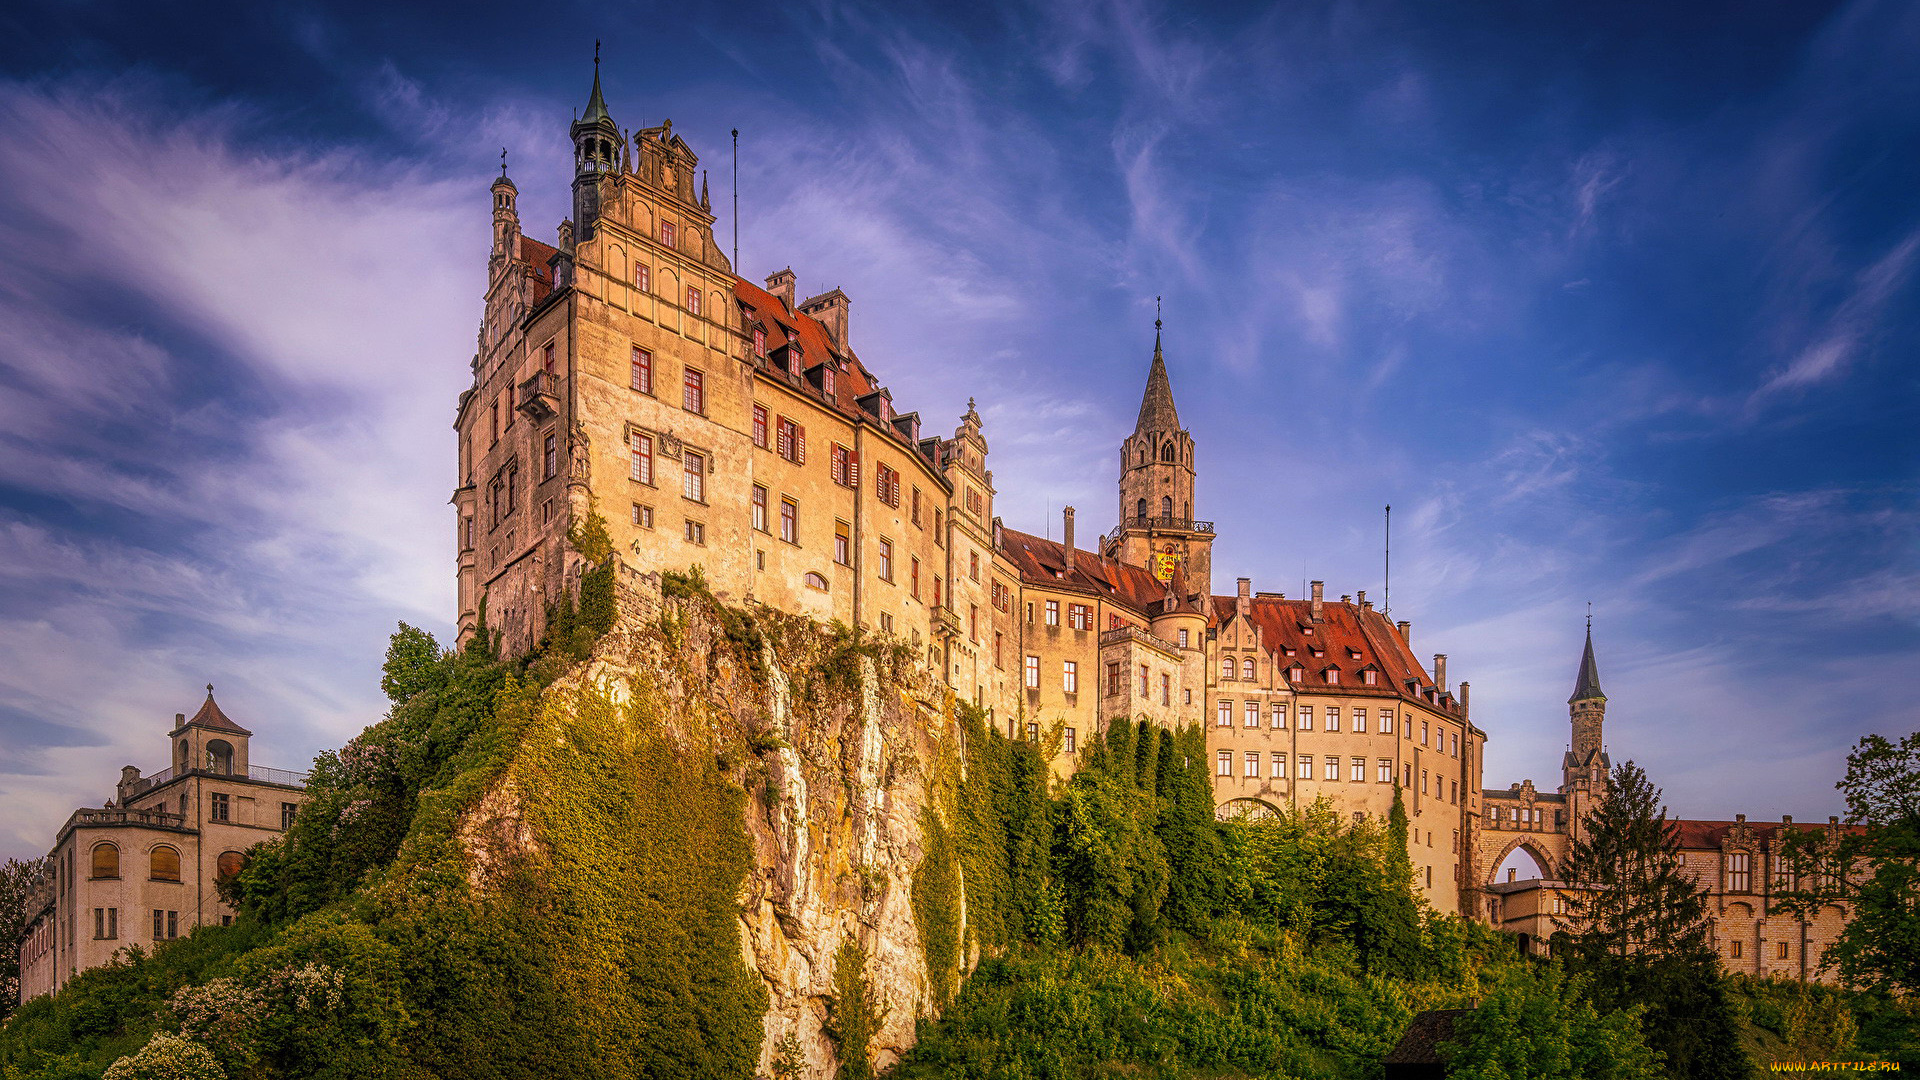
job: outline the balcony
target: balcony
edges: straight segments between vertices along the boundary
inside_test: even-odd
[[[1130,530],[1141,530],[1212,534],[1214,530],[1214,523],[1210,521],[1168,516],[1133,516],[1126,518],[1103,538],[1103,544],[1117,541],[1122,534]]]
[[[536,421],[556,414],[559,406],[559,380],[555,374],[544,371],[537,371],[533,375],[519,383],[515,406],[516,410]]]
[[[175,767],[162,770],[156,773],[138,778],[124,786],[123,802],[184,776],[197,775],[217,779],[238,779],[240,774],[208,769],[183,769]],[[303,788],[307,780],[308,773],[250,765],[245,776],[247,780],[287,787]]]
[[[933,610],[932,627],[933,632],[937,637],[948,640],[957,639],[961,634],[961,621],[959,615],[951,608],[944,605]]]
[[[82,808],[75,811],[58,832],[62,837],[71,829],[77,826],[144,826],[180,830],[187,830],[185,817],[181,814],[154,809],[133,810],[124,808]]]
[[[1102,631],[1098,638],[1098,646],[1102,649],[1112,646],[1136,643],[1156,650],[1173,658],[1178,659],[1177,647],[1174,643],[1158,637],[1131,624]]]

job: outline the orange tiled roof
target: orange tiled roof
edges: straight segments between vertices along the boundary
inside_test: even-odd
[[[745,308],[749,323],[758,322],[765,327],[769,354],[793,342],[798,342],[803,356],[802,371],[808,370],[839,355],[849,359],[847,370],[836,374],[833,404],[840,411],[851,414],[861,412],[858,399],[878,389],[871,374],[850,350],[835,347],[827,329],[813,317],[791,310],[778,298],[745,280],[736,278],[734,288],[736,299]]]
[[[1667,824],[1677,837],[1680,848],[1718,850],[1729,833],[1741,823],[1730,821],[1674,819]],[[1829,829],[1828,823],[1796,822],[1789,825],[1782,822],[1748,821],[1743,824],[1758,841],[1772,841],[1785,829],[1801,832]],[[1844,825],[1838,826],[1845,831],[1855,833],[1864,832],[1864,826]]]
[[[553,291],[553,280],[550,260],[558,253],[558,249],[521,234],[519,257],[531,264],[532,285],[529,307],[536,306],[545,300]]]
[[[239,725],[226,716],[214,700],[211,686],[209,684],[207,698],[197,713],[181,727],[199,727],[242,735],[252,735],[250,731]]]
[[[1330,666],[1350,675],[1372,664],[1383,672],[1379,686],[1368,688],[1343,678],[1340,685],[1343,691],[1383,690],[1403,694],[1410,679],[1425,689],[1434,683],[1390,621],[1380,611],[1348,602],[1324,601],[1321,623],[1313,623],[1311,600],[1256,596],[1249,599],[1249,618],[1260,630],[1263,647],[1275,654],[1282,669],[1297,664],[1313,679]],[[1215,622],[1224,624],[1236,615],[1237,596],[1213,596]],[[1312,655],[1316,647],[1325,653],[1321,657]],[[1294,649],[1294,656],[1284,655],[1287,648]]]
[[[1091,552],[1075,550],[1070,564],[1064,544],[1014,530],[1002,528],[1001,550],[1015,564],[1023,581],[1039,585],[1085,592],[1111,600],[1145,617],[1159,613],[1167,591],[1165,586],[1145,570]]]

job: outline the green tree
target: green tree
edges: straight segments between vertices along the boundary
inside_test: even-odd
[[[1554,965],[1539,969],[1506,968],[1484,1003],[1456,1019],[1453,1039],[1439,1048],[1449,1062],[1447,1074],[1451,1080],[1650,1080],[1664,1075],[1639,1030],[1637,1007],[1601,1012],[1585,993],[1585,982]]]
[[[382,670],[381,688],[396,705],[404,702],[415,694],[436,684],[441,677],[440,668],[441,649],[434,637],[426,631],[402,621],[391,638]]]
[[[1596,1000],[1604,1009],[1646,1005],[1642,1029],[1648,1044],[1664,1055],[1670,1075],[1686,1078],[1732,1078],[1749,1076],[1752,1068],[1738,1040],[1738,1019],[1720,980],[1718,959],[1710,944],[1704,893],[1688,875],[1658,790],[1638,766],[1629,761],[1614,768],[1605,797],[1582,821],[1581,831],[1568,845],[1562,874],[1569,885],[1566,917],[1555,917],[1570,968],[1593,979]]]
[[[43,857],[24,861],[9,859],[0,869],[0,1019],[4,1019],[19,1003],[19,945],[31,916],[31,901],[37,884],[47,868],[47,858]]]
[[[1803,917],[1832,902],[1850,903],[1854,912],[1840,938],[1828,950],[1825,960],[1848,985],[1896,996],[1920,994],[1920,731],[1896,742],[1878,734],[1864,737],[1850,753],[1845,777],[1835,785],[1845,794],[1850,828],[1833,836],[1823,829],[1801,830],[1790,836],[1787,847],[1799,887],[1784,896],[1780,906]]]

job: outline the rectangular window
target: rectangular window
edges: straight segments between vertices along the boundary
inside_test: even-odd
[[[1379,733],[1391,736],[1394,732],[1394,713],[1389,710],[1382,710],[1379,715]]]
[[[1171,682],[1170,675],[1163,673],[1160,677],[1160,691],[1161,704],[1164,706],[1170,706],[1171,702]]]
[[[1063,692],[1070,694],[1077,694],[1077,663],[1073,661],[1063,661]]]
[[[942,527],[943,511],[936,508],[933,512],[933,539],[936,547],[945,547],[944,533]]]
[[[1458,757],[1458,733],[1449,733],[1449,752],[1450,756]]]
[[[153,909],[152,914],[153,918],[152,937],[156,940],[164,940],[166,925],[166,912],[162,909]]]
[[[977,583],[980,579],[979,573],[980,565],[979,555],[977,551],[969,551],[969,578]]]
[[[767,339],[764,327],[755,327],[753,333],[753,349],[755,357],[764,358],[768,355],[766,345]]]
[[[1270,754],[1270,778],[1275,779],[1285,779],[1285,754],[1277,752]]]
[[[782,497],[780,508],[780,538],[785,542],[796,545],[799,543],[797,533],[797,519],[798,511],[797,504],[794,500]]]
[[[1260,774],[1260,753],[1255,751],[1249,751],[1244,753],[1243,776],[1249,778],[1258,778]]]
[[[650,270],[647,265],[635,262],[634,267],[634,286],[640,293],[650,293]]]
[[[698,502],[704,502],[706,460],[704,455],[690,450],[683,450],[683,497]]]
[[[978,635],[977,614],[978,610],[977,605],[970,604],[968,624],[969,628],[969,640],[973,642],[977,643],[979,639]]]
[[[1118,661],[1112,661],[1107,664],[1107,678],[1108,682],[1107,695],[1116,696],[1122,692],[1122,664]]]
[[[1040,685],[1040,657],[1028,654],[1024,659],[1024,683],[1026,688],[1030,690],[1037,690]]]
[[[1313,710],[1311,706],[1300,706],[1297,713],[1297,726],[1299,730],[1310,731],[1313,727]]]
[[[1183,649],[1189,647],[1189,630],[1185,629],[1178,630],[1178,646]]]
[[[849,448],[836,442],[830,446],[830,478],[834,484],[853,487],[856,482],[851,478],[852,472],[850,466],[852,453]]]
[[[1150,669],[1145,665],[1141,665],[1138,673],[1139,695],[1143,701],[1150,695]]]
[[[1420,741],[1423,746],[1429,745],[1429,740],[1430,726],[1429,722],[1423,720],[1421,726],[1421,732]]]
[[[834,560],[839,565],[850,565],[851,542],[850,535],[850,526],[845,521],[836,521],[835,531]]]
[[[631,349],[630,388],[634,391],[651,395],[653,391],[653,364],[651,352],[636,346]]]
[[[1355,707],[1352,712],[1353,732],[1357,734],[1365,734],[1367,729],[1367,710]]]
[[[1250,728],[1258,728],[1260,724],[1260,710],[1259,703],[1255,701],[1248,701],[1244,703],[1243,720],[1243,726]]]
[[[687,412],[704,413],[705,409],[704,386],[704,377],[702,372],[689,368],[684,373],[683,407]]]
[[[937,608],[942,606],[943,592],[942,590],[943,580],[940,575],[934,575],[932,583],[932,606]]]
[[[776,427],[777,453],[796,464],[805,464],[805,435],[804,428],[788,418],[782,416],[777,418]]]
[[[653,528],[653,514],[652,507],[636,503],[632,504],[631,519],[632,524],[639,527],[649,529]]]
[[[1004,637],[1003,633],[996,631],[994,635],[994,645],[993,649],[994,665],[995,669],[1003,669],[1003,651]]]
[[[1790,948],[1788,943],[1783,941],[1776,943],[1776,959],[1783,960],[1789,959]]]
[[[630,435],[630,480],[651,485],[654,481],[653,468],[653,441],[650,435],[637,432]]]
[[[1217,754],[1217,775],[1229,778],[1232,774],[1232,750],[1220,750]]]
[[[1457,804],[1458,800],[1458,780],[1449,780],[1449,802]]]
[[[1312,755],[1300,754],[1297,759],[1297,768],[1296,777],[1301,780],[1308,780],[1312,779],[1313,761]]]
[[[1379,759],[1377,762],[1376,781],[1380,783],[1391,783],[1393,779],[1393,767],[1390,759]]]
[[[892,634],[894,631],[894,622],[893,617],[890,613],[882,612],[880,618],[881,626],[883,633]]]
[[[297,807],[297,803],[281,803],[281,830],[285,831],[291,828]]]
[[[1338,781],[1340,759],[1336,756],[1328,756],[1324,759],[1323,780]]]
[[[676,227],[674,222],[662,222],[660,228],[660,238],[664,246],[673,249],[676,245]]]
[[[1325,730],[1329,732],[1339,732],[1341,720],[1339,707],[1330,706],[1326,708],[1325,721]]]
[[[1279,730],[1285,727],[1286,713],[1284,705],[1279,702],[1274,702],[1271,707],[1270,718],[1270,725],[1275,730]]]
[[[1076,630],[1091,630],[1093,626],[1093,616],[1092,609],[1089,605],[1079,604],[1070,604],[1068,613],[1069,617],[1069,626]]]
[[[1750,854],[1746,852],[1732,852],[1727,855],[1727,887],[1730,892],[1751,892]]]
[[[225,793],[209,793],[209,819],[215,821],[230,821],[230,802],[229,795]]]
[[[1729,946],[1730,950],[1729,955],[1731,959],[1739,959],[1743,958],[1743,942],[1737,939],[1730,941]]]
[[[1349,778],[1351,782],[1365,782],[1365,759],[1360,757],[1352,757],[1349,762],[1350,773]]]
[[[1039,740],[1039,726],[1037,722],[1029,722],[1026,727],[1026,740],[1031,743],[1037,743]]]
[[[1420,790],[1423,795],[1428,794],[1428,779],[1429,775],[1428,770],[1421,770],[1421,783]]]
[[[1232,720],[1232,702],[1223,700],[1217,703],[1216,726],[1225,727],[1231,726]]]
[[[920,561],[917,556],[910,557],[910,596],[917,601],[920,597]]]
[[[911,490],[910,509],[910,521],[916,527],[922,527],[921,507],[922,503],[922,490],[916,487]]]
[[[701,293],[698,285],[689,285],[686,289],[686,308],[689,313],[696,316],[700,314],[701,306]]]
[[[900,479],[897,471],[882,464],[876,466],[876,497],[892,508],[898,508],[900,503]]]
[[[751,487],[751,522],[752,528],[763,533],[768,531],[768,490],[763,486],[754,483]]]
[[[753,446],[765,449],[768,444],[768,412],[764,406],[755,404],[752,408],[752,427],[751,431]]]
[[[704,524],[689,519],[685,521],[685,538],[688,542],[704,546]]]
[[[878,550],[879,560],[878,573],[881,580],[889,582],[894,581],[893,564],[893,543],[888,539],[883,538],[878,541]]]
[[[1046,600],[1045,605],[1045,625],[1057,627],[1059,623],[1060,609],[1058,600]]]
[[[1072,754],[1076,752],[1076,728],[1067,726],[1064,730],[1064,740],[1063,745],[1064,751],[1068,754]]]

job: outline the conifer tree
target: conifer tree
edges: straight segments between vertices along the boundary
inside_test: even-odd
[[[1737,1038],[1737,1019],[1720,979],[1717,954],[1711,949],[1704,891],[1688,876],[1659,791],[1639,767],[1629,760],[1614,769],[1605,797],[1582,821],[1582,831],[1569,844],[1561,875],[1569,886],[1566,917],[1556,917],[1562,949],[1573,969],[1593,977],[1596,1002],[1607,1009],[1647,1005],[1641,1026],[1649,1046],[1663,1054],[1671,1077],[1729,1080],[1750,1075],[1751,1066]]]

